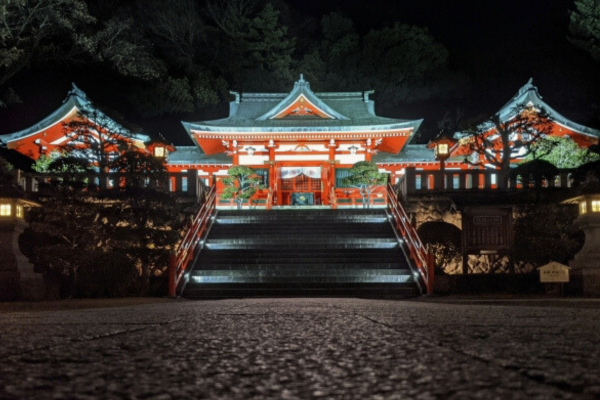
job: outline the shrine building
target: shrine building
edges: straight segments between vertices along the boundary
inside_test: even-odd
[[[272,206],[309,205],[360,207],[362,199],[356,188],[344,187],[342,181],[356,162],[371,161],[383,172],[390,174],[390,180],[393,184],[406,175],[407,169],[427,180],[434,180],[427,174],[441,169],[463,171],[474,167],[464,162],[469,155],[469,135],[457,132],[448,144],[448,157],[442,167],[431,145],[412,143],[422,120],[406,120],[376,116],[374,102],[370,97],[373,91],[315,93],[301,75],[289,93],[232,93],[229,115],[223,119],[182,123],[194,144],[190,146],[174,146],[164,140],[152,140],[149,136],[129,131],[97,109],[84,93],[74,85],[64,103],[54,112],[33,126],[14,133],[0,135],[0,146],[14,150],[35,160],[43,155],[50,156],[78,137],[67,129],[72,121],[88,121],[98,141],[116,132],[128,143],[128,147],[162,158],[171,176],[170,187],[173,192],[196,193],[200,180],[208,185],[225,177],[229,167],[239,165],[251,167],[262,178],[265,189],[258,192],[245,206],[260,208],[268,202]],[[552,123],[551,136],[569,136],[582,148],[599,143],[600,131],[572,122],[545,103],[530,79],[496,114],[501,121],[511,121],[519,104],[546,110]],[[385,187],[374,193],[373,205],[386,205]],[[233,200],[219,199],[219,207],[232,207]],[[107,149],[114,157],[122,150],[116,145]],[[425,181],[417,184],[427,186]]]

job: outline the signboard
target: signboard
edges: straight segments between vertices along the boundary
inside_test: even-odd
[[[512,214],[511,210],[506,208],[484,207],[475,208],[469,207],[463,211],[463,248],[469,254],[497,254],[510,251],[512,247]]]
[[[540,275],[540,283],[569,283],[569,267],[556,262],[553,262],[538,268]]]
[[[468,264],[468,255],[484,255],[510,256],[513,246],[512,207],[478,206],[476,207],[466,207],[462,213],[462,241],[463,273],[467,274],[469,269]]]

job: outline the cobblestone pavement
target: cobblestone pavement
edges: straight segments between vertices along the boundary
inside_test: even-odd
[[[541,301],[419,299],[415,300],[300,299],[244,299],[213,301],[161,301],[154,304],[65,310],[0,312],[0,399],[320,399],[600,399],[600,301]]]

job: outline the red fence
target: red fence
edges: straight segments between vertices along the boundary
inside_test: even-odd
[[[411,259],[417,268],[420,276],[425,283],[428,295],[433,293],[434,273],[434,268],[433,255],[426,251],[416,231],[410,222],[410,220],[404,209],[398,200],[396,193],[391,183],[388,186],[388,205],[395,221],[395,228],[401,235],[405,242]]]
[[[174,298],[177,294],[177,289],[185,273],[190,262],[194,260],[196,255],[200,248],[199,243],[207,236],[211,223],[211,218],[215,210],[216,204],[216,185],[213,185],[210,189],[204,203],[194,218],[188,231],[172,256],[169,271],[169,296]]]

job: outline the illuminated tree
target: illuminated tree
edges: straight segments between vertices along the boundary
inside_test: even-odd
[[[374,162],[362,161],[353,165],[353,166],[349,171],[349,175],[341,181],[344,186],[358,188],[360,194],[362,198],[364,208],[370,208],[369,201],[374,190],[379,187],[387,183],[387,175],[383,173],[379,172],[377,165]]]
[[[110,164],[112,160],[131,146],[131,141],[127,139],[132,137],[130,132],[114,121],[105,114],[95,109],[88,109],[78,113],[76,119],[63,124],[63,132],[69,139],[61,146],[61,150],[73,158],[77,158],[92,165],[98,169],[101,188],[106,188]]]
[[[531,106],[519,105],[512,110],[512,117],[503,118],[497,113],[477,126],[466,131],[466,137],[462,139],[468,146],[472,156],[465,158],[465,162],[472,165],[483,167],[489,165],[504,170],[510,169],[512,162],[522,159],[534,151],[534,144],[551,133],[553,126],[551,118],[544,109],[537,109]]]
[[[551,136],[543,138],[532,146],[533,152],[525,158],[527,160],[540,159],[545,160],[553,164],[559,169],[577,168],[582,165],[600,159],[599,155],[585,148],[580,147],[574,140],[569,137],[559,137]]]
[[[223,179],[222,182],[225,187],[221,195],[222,199],[233,199],[237,204],[237,208],[241,209],[243,202],[253,196],[258,189],[262,189],[264,187],[260,183],[263,179],[256,174],[254,170],[245,166],[231,166],[228,171],[228,177]]]

